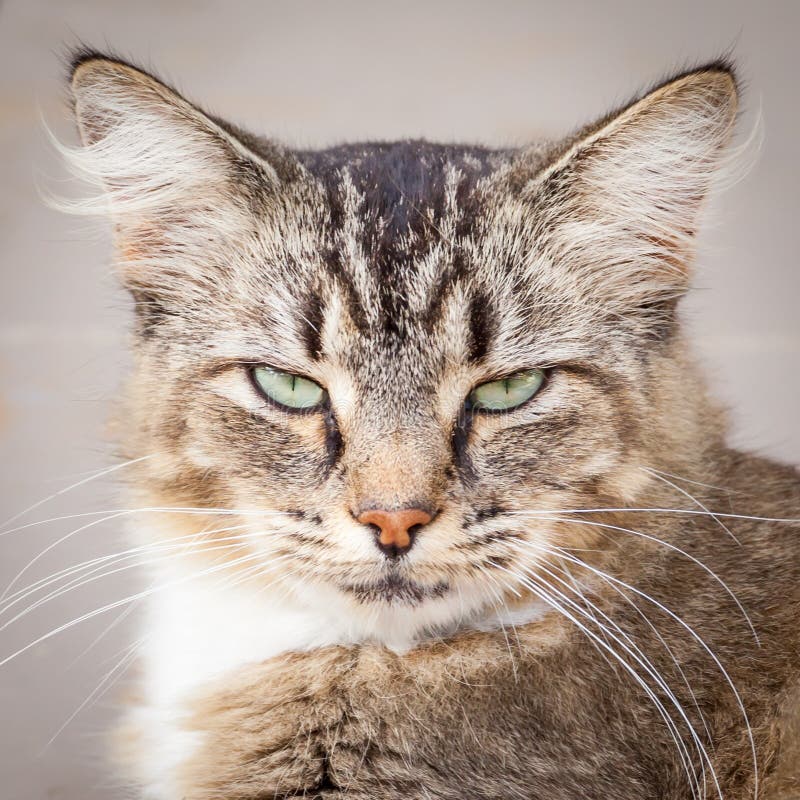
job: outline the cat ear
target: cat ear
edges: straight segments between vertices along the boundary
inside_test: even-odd
[[[560,155],[530,182],[524,192],[534,200],[537,237],[545,241],[551,258],[569,267],[588,290],[616,305],[652,308],[672,304],[688,287],[696,230],[703,205],[723,161],[724,149],[731,136],[737,108],[737,86],[730,67],[714,64],[677,77],[587,129],[565,144]]]
[[[253,219],[253,203],[281,181],[274,167],[248,149],[235,135],[155,78],[127,64],[96,54],[87,54],[76,59],[70,82],[83,147],[65,151],[72,168],[98,188],[98,193],[70,209],[85,213],[104,213],[110,216],[114,226],[117,260],[123,281],[133,292],[180,293],[211,288],[218,279],[213,268],[223,268],[234,241],[241,241]]]

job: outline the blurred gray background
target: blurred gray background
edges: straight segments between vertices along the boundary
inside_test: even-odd
[[[754,169],[717,202],[715,222],[703,232],[703,255],[685,313],[716,394],[732,408],[733,442],[796,464],[800,459],[800,358],[799,185],[797,147],[800,136],[797,87],[800,4],[793,2],[580,2],[269,2],[6,0],[0,6],[0,522],[40,500],[115,463],[105,422],[108,407],[126,367],[127,299],[116,290],[107,267],[109,247],[102,225],[60,216],[43,205],[38,187],[71,191],[43,132],[42,117],[63,140],[75,141],[66,112],[62,54],[80,40],[116,51],[154,69],[211,110],[254,130],[308,146],[350,139],[416,136],[507,144],[563,134],[675,68],[716,56],[732,48],[747,86],[742,131],[751,129],[757,111],[763,115],[765,141]],[[135,629],[121,607],[52,636],[0,667],[0,800],[89,800],[124,796],[101,767],[105,732]],[[0,592],[31,559],[94,517],[41,522],[50,518],[119,507],[112,474],[58,495],[15,522],[28,528],[0,534]],[[67,622],[137,590],[135,578],[126,571],[60,597],[12,622],[34,597],[0,615],[0,661]],[[79,531],[43,554],[17,582],[17,588],[72,564],[122,548],[115,521]]]

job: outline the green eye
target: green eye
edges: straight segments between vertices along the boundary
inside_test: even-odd
[[[528,400],[536,394],[543,385],[545,377],[544,371],[537,369],[517,373],[506,378],[485,383],[475,388],[467,398],[467,404],[470,409],[493,411],[508,410],[515,408]]]
[[[325,400],[326,392],[320,385],[309,379],[286,372],[263,366],[257,366],[252,371],[253,380],[257,387],[267,398],[280,405],[293,409],[310,409],[320,406]]]

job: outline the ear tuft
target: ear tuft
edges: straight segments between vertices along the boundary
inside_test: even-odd
[[[686,123],[709,121],[716,121],[723,133],[730,130],[735,120],[739,94],[739,81],[732,63],[725,60],[719,60],[678,73],[660,82],[581,130],[566,143],[573,145],[587,145],[595,135],[608,135],[633,120],[644,122],[646,116],[675,115]]]
[[[215,279],[208,269],[212,262],[224,263],[224,252],[252,226],[250,204],[264,188],[275,188],[275,171],[214,120],[151,75],[122,60],[84,49],[74,55],[70,84],[82,146],[75,148],[58,146],[74,173],[96,188],[94,195],[59,204],[63,209],[75,213],[109,216],[114,228],[118,271],[124,283],[134,291],[155,291],[169,283],[174,290],[179,275],[199,287]]]
[[[114,54],[100,51],[88,46],[81,46],[69,52],[67,60],[68,78],[70,84],[74,89],[76,74],[80,68],[93,62],[105,62],[116,65],[123,66],[142,72],[144,71],[125,59]]]
[[[91,51],[83,51],[73,59],[70,83],[76,116],[84,144],[90,146],[101,140],[116,127],[134,124],[138,121],[152,123],[157,117],[167,123],[178,124],[181,118],[193,119],[195,132],[205,131],[211,133],[216,126],[206,114],[186,101],[172,88],[148,73],[122,60]]]

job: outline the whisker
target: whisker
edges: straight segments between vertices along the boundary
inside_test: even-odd
[[[137,554],[117,559],[109,563],[103,563],[69,581],[33,603],[0,626],[1,631],[46,603],[55,600],[72,591],[122,572],[164,562],[188,554],[185,544],[171,548],[162,548],[176,550],[177,552],[163,554],[153,558],[142,560],[136,560]],[[230,551],[246,547],[247,543],[241,540],[249,536],[261,536],[260,532],[251,534],[244,534],[198,543],[199,549],[191,551],[193,555],[221,551]],[[35,590],[26,593],[1,610],[5,613],[9,608],[34,593]],[[101,572],[104,568],[112,567],[123,561],[130,561],[123,566]],[[229,541],[231,544],[218,544],[223,541]]]
[[[88,585],[126,571],[162,562],[174,557],[174,554],[141,561],[133,561],[125,565],[97,574],[95,570],[86,575],[82,575],[64,586],[60,587],[16,614],[0,626],[0,632],[47,603],[58,599],[72,591],[78,590]],[[225,549],[229,551],[244,548],[246,544],[240,543],[234,543],[206,549],[202,552]]]
[[[19,571],[12,579],[0,596],[0,602],[4,601],[14,587],[24,574],[36,564],[41,559],[58,546],[72,537],[102,522],[110,521],[122,515],[115,514],[100,520],[96,520],[79,527],[50,544],[38,553],[24,566]]]
[[[71,661],[67,668],[70,669],[73,667],[99,644],[111,631],[123,622],[135,610],[135,604],[133,603],[126,608],[108,625],[101,631],[89,645]]]
[[[512,515],[527,516],[534,515],[608,513],[661,513],[694,516],[713,516],[725,519],[736,519],[748,521],[765,522],[788,524],[800,524],[800,518],[771,517],[730,513],[715,511],[704,511],[692,509],[686,509],[663,507],[602,507],[598,508],[546,509],[511,511],[504,512],[504,515]]]
[[[497,577],[488,572],[481,564],[474,565],[486,576],[492,580],[490,585],[499,605],[493,604],[493,607],[498,613],[497,619],[503,634],[508,651],[514,677],[515,683],[518,682],[518,675],[516,662],[502,617],[502,609],[508,610],[507,604],[493,584],[498,582]],[[520,593],[513,587],[508,586],[506,587],[519,597]],[[489,559],[489,563],[496,567],[497,565]]]
[[[649,618],[631,599],[625,592],[614,583],[607,580],[605,582],[630,605],[648,626],[668,653],[691,697],[695,708],[701,720],[709,742],[713,742],[706,720],[693,689],[684,671],[669,645]],[[560,578],[545,567],[537,560],[536,569],[544,572],[580,597],[587,605],[604,619],[640,653],[645,656],[629,634],[622,629],[614,620],[594,603],[576,586],[567,584]],[[538,551],[545,552],[562,560],[566,560],[578,566],[584,566],[585,562],[577,558],[570,557],[568,553],[561,548],[535,544],[531,542],[507,542],[507,546],[524,545],[529,545]],[[526,574],[532,574],[531,569],[525,565],[521,565]],[[607,574],[602,571],[597,569],[598,577],[604,578]],[[554,568],[558,569],[557,565],[551,564]],[[566,574],[572,576],[568,570]],[[519,551],[522,547],[516,547]]]
[[[108,475],[134,464],[139,463],[152,457],[152,455],[147,455],[120,463],[93,473],[89,476],[82,479],[36,502],[4,521],[0,526],[0,531],[20,518],[47,503],[59,497],[92,481]]]
[[[144,553],[186,549],[194,543],[190,540],[198,540],[201,534],[196,533],[189,535],[166,540],[162,542],[145,545],[116,553],[98,557],[63,569],[51,575],[36,581],[24,588],[5,598],[5,605],[0,608],[0,615],[5,613],[16,604],[32,594],[45,588],[60,580],[90,568],[99,568],[132,558]],[[238,534],[234,536],[217,538],[212,541],[217,543],[260,536],[264,533],[260,531],[249,534]],[[248,527],[244,524],[214,530],[203,535],[232,531]],[[188,540],[176,545],[168,542]],[[89,570],[83,577],[93,574],[93,570]]]
[[[74,536],[96,526],[130,514],[145,511],[161,513],[165,511],[177,511],[181,513],[205,513],[196,509],[129,509],[116,511],[100,519],[96,519],[64,535],[43,549],[20,570],[14,577],[0,596],[0,603],[4,600],[22,576],[35,564],[48,553]],[[281,515],[286,516],[285,512],[255,512],[259,516]],[[20,530],[27,526],[4,532],[0,536]],[[240,515],[234,512],[225,511],[224,514]],[[216,510],[209,513],[213,515],[220,512]],[[87,512],[91,515],[95,512]]]
[[[627,593],[614,583],[606,580],[607,584],[632,608],[648,627],[664,648],[679,674],[690,695],[696,711],[702,723],[708,741],[713,751],[714,747],[713,738],[705,716],[701,708],[696,695],[687,676],[673,650],[649,617],[630,597]],[[572,572],[562,564],[560,569],[565,571],[572,578]],[[565,560],[563,555],[559,553],[557,556],[561,561]],[[581,563],[581,559],[576,559],[576,563]],[[555,548],[557,552],[562,548]]]
[[[553,564],[554,568],[560,571],[568,577],[575,593],[579,595],[583,595],[577,581],[567,566],[563,564],[563,559],[560,566]],[[618,668],[609,658],[606,654],[597,644],[590,640],[592,645],[600,657],[616,672]],[[527,572],[526,566],[532,570],[533,565],[522,565],[522,568]],[[538,560],[534,563],[538,564]]]
[[[15,658],[43,642],[87,620],[106,612],[151,595],[159,591],[197,579],[244,562],[248,560],[254,560],[262,556],[259,554],[252,554],[224,564],[148,589],[122,599],[112,602],[61,625],[17,650],[0,661],[1,668]]]
[[[740,492],[736,492],[727,487],[701,482],[660,470],[659,471],[651,467],[644,469],[649,469],[663,476],[685,483],[693,485],[725,492],[728,494],[740,494]]]
[[[760,640],[751,620],[744,607],[735,594],[723,579],[702,561],[676,545],[650,534],[640,531],[594,520],[574,519],[567,517],[557,517],[546,515],[542,519],[578,525],[584,525],[631,534],[661,545],[683,556],[697,565],[717,582],[731,598],[748,624],[756,643],[760,646]]]
[[[44,756],[48,750],[60,735],[81,712],[91,703],[97,700],[114,685],[134,662],[138,652],[139,643],[137,642],[127,648],[128,651],[116,665],[109,670],[92,692],[87,697],[69,716],[48,741],[39,753],[40,757]]]
[[[11,601],[19,595],[63,577],[67,576],[81,569],[116,558],[144,552],[166,549],[177,549],[189,545],[201,536],[210,536],[214,534],[248,527],[247,523],[228,527],[200,531],[177,537],[172,537],[110,554],[96,557],[62,569],[48,576],[39,579],[5,598],[8,604],[4,609],[0,609],[0,613],[13,605]],[[267,531],[258,531],[251,535],[255,536],[270,533]],[[216,539],[216,541],[227,541],[228,537]],[[241,539],[251,534],[240,534]],[[171,545],[176,542],[184,542],[180,545]]]
[[[642,470],[665,483],[689,499],[697,505],[711,517],[732,539],[737,545],[741,546],[741,542],[725,524],[697,498],[681,487],[671,481],[666,477],[655,470],[643,467]]]
[[[129,509],[112,509],[100,510],[63,515],[24,524],[8,530],[0,531],[0,537],[20,532],[41,525],[81,518],[110,515],[108,520],[121,516],[139,513],[167,513],[214,516],[219,515],[250,516],[287,516],[287,512],[276,510],[238,509],[191,507],[177,507],[145,507]]]

